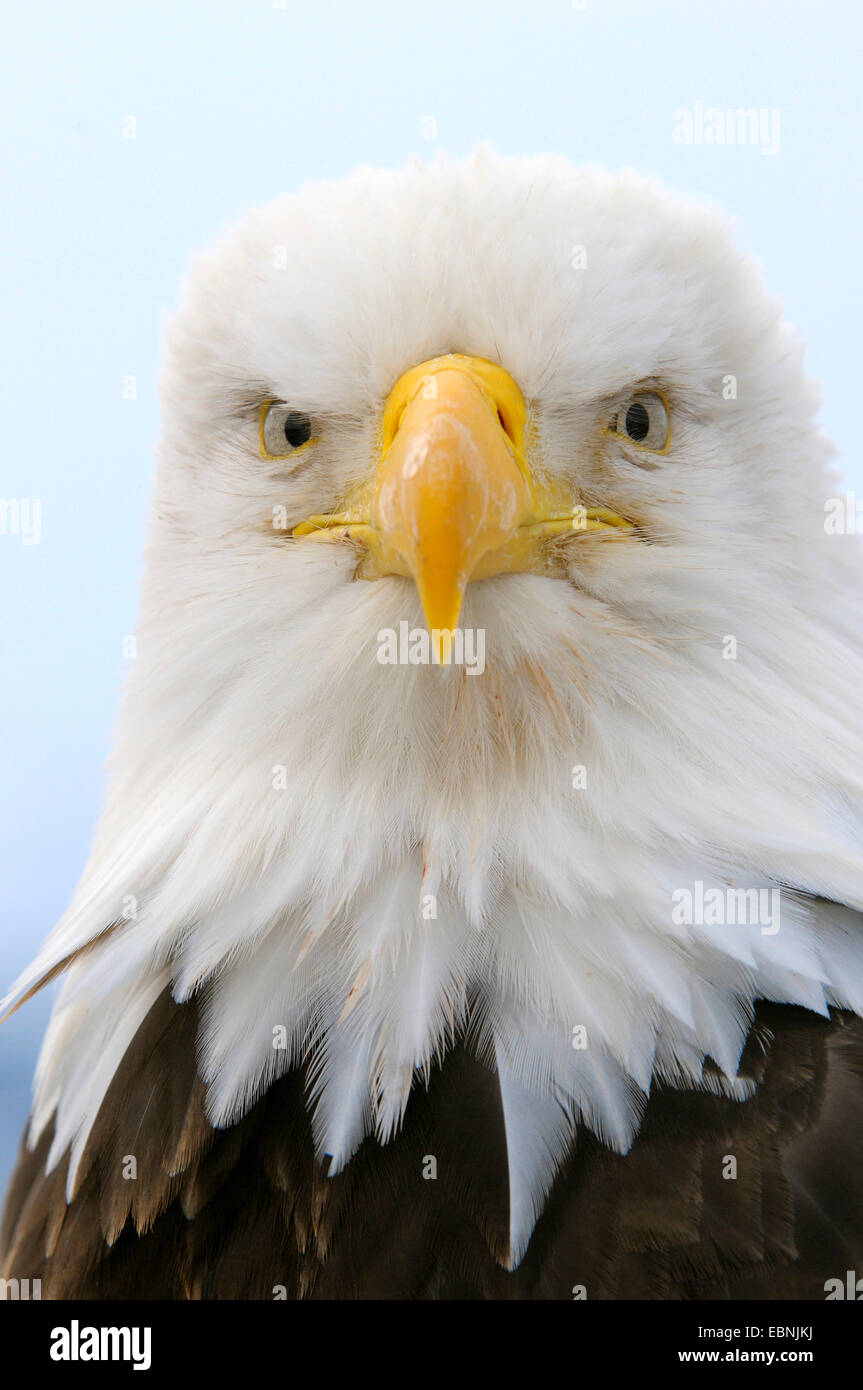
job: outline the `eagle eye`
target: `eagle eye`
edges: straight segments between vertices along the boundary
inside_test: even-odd
[[[670,439],[669,413],[667,403],[663,395],[658,392],[634,392],[621,402],[611,422],[611,432],[623,438],[629,443],[652,452],[666,453]]]
[[[284,402],[273,400],[264,403],[261,409],[260,436],[260,451],[263,457],[274,459],[287,458],[307,444],[314,442],[312,435],[312,422],[308,415],[294,409]]]

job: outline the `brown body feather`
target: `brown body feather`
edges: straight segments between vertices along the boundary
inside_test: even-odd
[[[863,1268],[863,1022],[843,1015],[826,1020],[793,1008],[760,1006],[743,1065],[759,1082],[755,1097],[743,1103],[706,1093],[656,1092],[630,1154],[617,1156],[579,1130],[519,1269],[507,1272],[508,1187],[502,1113],[495,1075],[458,1047],[411,1098],[403,1131],[385,1148],[367,1139],[342,1175],[328,1180],[314,1156],[302,1075],[295,1073],[276,1083],[239,1124],[221,1132],[208,1126],[195,1065],[196,1005],[177,1005],[165,994],[147,1018],[118,1070],[90,1138],[72,1202],[65,1201],[65,1162],[46,1177],[47,1133],[33,1152],[23,1151],[6,1200],[2,1264],[5,1277],[41,1278],[44,1298],[266,1299],[287,1298],[571,1299],[579,1285],[590,1299],[825,1298],[824,1281]],[[128,1155],[137,1159],[137,1178],[122,1177]],[[436,1158],[437,1178],[423,1176],[429,1156]],[[725,1177],[729,1158],[736,1159],[737,1178]]]

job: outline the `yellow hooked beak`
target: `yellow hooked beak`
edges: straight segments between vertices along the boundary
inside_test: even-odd
[[[294,530],[294,536],[332,535],[335,527],[368,548],[359,572],[364,579],[395,573],[414,578],[430,634],[441,649],[439,634],[456,629],[468,581],[504,572],[545,569],[542,541],[571,531],[628,528],[630,523],[603,508],[575,508],[571,487],[538,482],[529,471],[525,455],[526,405],[517,384],[502,367],[480,358],[453,354],[426,361],[404,373],[391,392],[384,409],[381,453],[375,476],[348,498],[343,512],[309,518]]]

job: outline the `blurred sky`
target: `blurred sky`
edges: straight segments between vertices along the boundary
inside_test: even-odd
[[[304,0],[159,0],[8,7],[0,68],[0,276],[2,297],[0,498],[41,499],[41,540],[0,534],[3,616],[0,983],[8,984],[64,909],[85,860],[102,789],[102,771],[123,672],[122,638],[135,630],[139,560],[158,422],[155,388],[161,326],[191,254],[252,204],[309,179],[340,177],[360,162],[400,166],[409,153],[466,152],[484,140],[514,155],[549,150],[612,168],[631,166],[724,205],[806,339],[810,372],[824,385],[823,424],[839,445],[848,483],[863,495],[863,467],[857,442],[861,292],[861,11],[855,3],[586,0],[436,0],[432,3]],[[0,1185],[5,1179],[28,1104],[30,1076],[50,1000],[41,996],[0,1029]],[[779,116],[779,153],[763,153],[760,145],[679,144],[672,139],[673,112],[753,107]]]

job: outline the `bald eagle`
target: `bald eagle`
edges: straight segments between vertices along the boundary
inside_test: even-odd
[[[70,908],[5,1003],[9,1009],[63,975],[36,1073],[34,1107],[5,1207],[3,1274],[41,1280],[45,1298],[816,1298],[863,1259],[863,726],[863,631],[857,543],[825,528],[825,505],[837,488],[799,342],[716,212],[665,193],[650,180],[484,151],[470,158],[357,174],[270,202],[198,261],[165,342],[163,429],[147,549],[136,662],[124,696],[107,798],[89,862]]]

